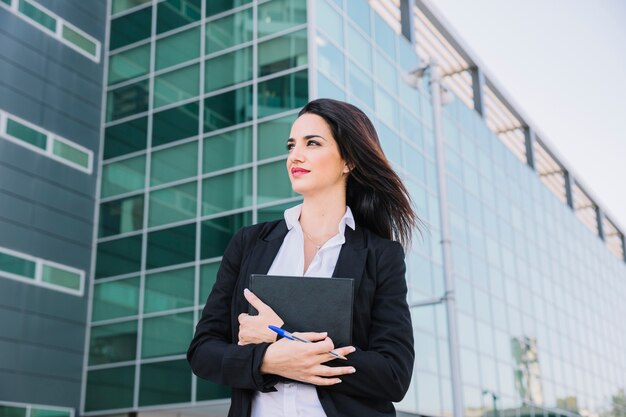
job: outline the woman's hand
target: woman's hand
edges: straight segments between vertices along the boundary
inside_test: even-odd
[[[238,342],[239,345],[254,344],[265,342],[275,342],[278,335],[269,329],[267,325],[273,325],[280,328],[285,322],[268,306],[264,303],[255,295],[249,289],[244,289],[244,296],[249,303],[258,310],[258,315],[254,316],[243,313],[238,316],[239,325]]]
[[[328,338],[326,333],[294,333],[295,335],[313,342],[309,344],[283,339],[269,346],[266,352],[260,369],[262,373],[280,375],[287,378],[316,385],[325,386],[338,384],[342,381],[338,376],[355,373],[355,368],[351,366],[337,367],[332,367],[322,364],[335,358],[327,352],[332,350],[341,355],[346,356],[356,350],[351,346],[335,349],[332,340]]]

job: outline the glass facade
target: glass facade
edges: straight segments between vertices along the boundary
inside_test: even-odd
[[[230,389],[194,377],[184,356],[205,301],[213,285],[225,246],[242,226],[282,218],[283,211],[301,200],[292,190],[285,169],[285,141],[299,109],[312,98],[326,97],[349,101],[364,110],[376,126],[385,153],[405,183],[425,227],[406,254],[410,304],[444,295],[441,212],[449,219],[464,408],[464,416],[555,417],[626,417],[626,340],[624,334],[626,265],[581,223],[574,212],[546,188],[536,172],[517,158],[458,95],[441,108],[445,166],[437,167],[435,114],[427,80],[415,89],[408,86],[403,76],[423,63],[413,46],[392,22],[397,1],[338,0],[110,0],[107,19],[108,35],[103,60],[105,66],[102,149],[96,165],[91,151],[0,110],[0,133],[12,141],[84,172],[99,167],[93,279],[85,283],[85,272],[0,247],[0,276],[82,296],[88,283],[90,300],[82,401],[84,415],[121,415],[149,412],[174,413],[178,410],[224,403]],[[410,391],[396,407],[406,415],[451,416],[453,411],[446,310],[442,304],[412,308],[416,359]],[[1,8],[10,10],[98,60],[101,47],[33,0],[0,0]],[[0,402],[0,417],[74,417],[72,410]],[[439,195],[438,173],[444,168],[447,194]]]

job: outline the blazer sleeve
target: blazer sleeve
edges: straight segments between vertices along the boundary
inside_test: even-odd
[[[187,358],[194,374],[204,379],[235,388],[252,389],[264,392],[276,390],[272,387],[277,382],[272,379],[263,376],[260,372],[260,367],[265,351],[269,347],[268,343],[239,346],[234,340],[232,329],[232,303],[236,296],[234,292],[242,264],[243,254],[246,246],[245,229],[241,229],[231,240],[225,252],[217,275],[216,282],[209,296],[201,317],[196,327],[196,331],[187,353]]]
[[[355,367],[356,373],[340,377],[343,383],[321,388],[351,396],[373,398],[397,402],[401,400],[407,392],[412,374],[414,359],[413,334],[409,308],[406,301],[407,291],[405,276],[406,269],[403,249],[399,243],[393,242],[383,249],[377,260],[377,283],[371,310],[371,327],[366,350],[359,349],[347,356],[349,361],[333,361],[338,366],[350,365]]]

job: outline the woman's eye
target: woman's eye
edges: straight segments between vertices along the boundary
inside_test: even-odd
[[[307,142],[307,146],[319,146],[320,144],[320,143],[314,140],[311,140]]]
[[[293,149],[294,148],[294,144],[292,143],[288,143],[286,146],[286,150],[289,151]]]

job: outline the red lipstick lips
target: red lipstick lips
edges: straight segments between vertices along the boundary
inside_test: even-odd
[[[291,169],[291,173],[293,177],[301,176],[310,172],[310,171],[303,168],[298,167],[294,167],[292,168]]]

